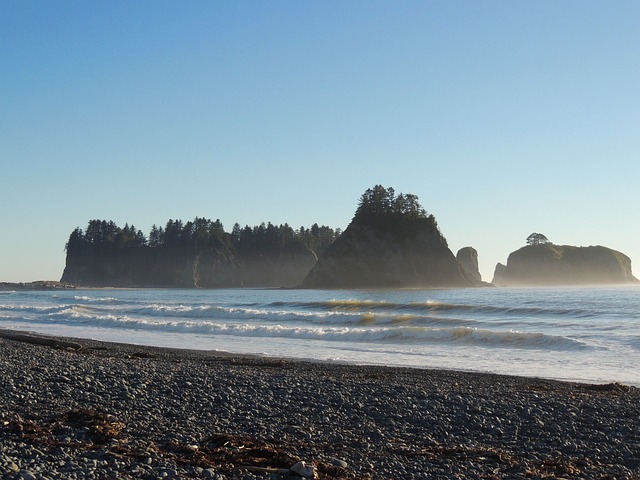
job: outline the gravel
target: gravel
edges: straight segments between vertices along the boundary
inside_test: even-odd
[[[274,480],[301,478],[333,479],[616,478],[640,478],[640,389],[619,384],[591,385],[463,372],[328,364],[194,351],[166,349],[0,332],[0,477],[7,479],[96,479],[119,478],[164,479],[187,478]]]

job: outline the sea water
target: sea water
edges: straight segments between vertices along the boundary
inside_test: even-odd
[[[115,289],[0,292],[0,328],[146,345],[232,352],[346,363],[450,369],[541,377],[594,383],[617,382],[640,386],[640,287],[594,287],[590,288],[494,288],[427,290],[345,290],[231,289],[216,290],[162,289]]]

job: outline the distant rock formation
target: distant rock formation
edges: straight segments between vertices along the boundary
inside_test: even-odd
[[[440,232],[434,217],[427,214],[418,203],[415,195],[395,195],[395,190],[378,185],[363,194],[359,206],[351,223],[338,239],[325,251],[302,284],[303,288],[391,288],[414,287],[462,287],[477,286],[479,282],[467,276],[449,248],[446,240]]]
[[[472,247],[464,247],[457,252],[456,257],[467,277],[477,282],[482,282],[482,278],[479,271],[478,256],[478,252]]]
[[[609,284],[634,284],[639,282],[632,274],[630,258],[622,253],[603,246],[580,247],[545,243],[525,246],[510,254],[506,266],[499,263],[496,266],[492,283],[498,286],[546,286],[569,285]]]

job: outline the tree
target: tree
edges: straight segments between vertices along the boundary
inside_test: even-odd
[[[551,243],[546,236],[540,233],[532,233],[527,237],[526,241],[527,245],[532,245],[549,244]]]
[[[368,219],[387,215],[388,214],[393,211],[394,202],[396,198],[394,188],[386,188],[381,185],[377,185],[372,188],[366,190],[361,197],[356,211],[355,218],[359,219]]]
[[[153,224],[150,231],[148,245],[152,247],[158,246],[162,244],[162,239],[164,235],[164,231],[162,227],[158,227],[154,224]]]
[[[83,230],[77,227],[71,234],[65,248],[68,253],[76,253],[81,252],[85,250],[87,246],[87,242],[85,238]]]

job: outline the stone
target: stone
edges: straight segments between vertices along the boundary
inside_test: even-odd
[[[202,475],[203,478],[213,479],[217,477],[215,470],[211,468],[203,470]]]
[[[315,470],[314,466],[308,466],[304,461],[300,461],[293,465],[290,469],[292,472],[302,477],[311,479],[315,478]]]
[[[343,468],[347,468],[348,467],[348,463],[345,461],[340,459],[334,458],[330,460],[331,465]]]

